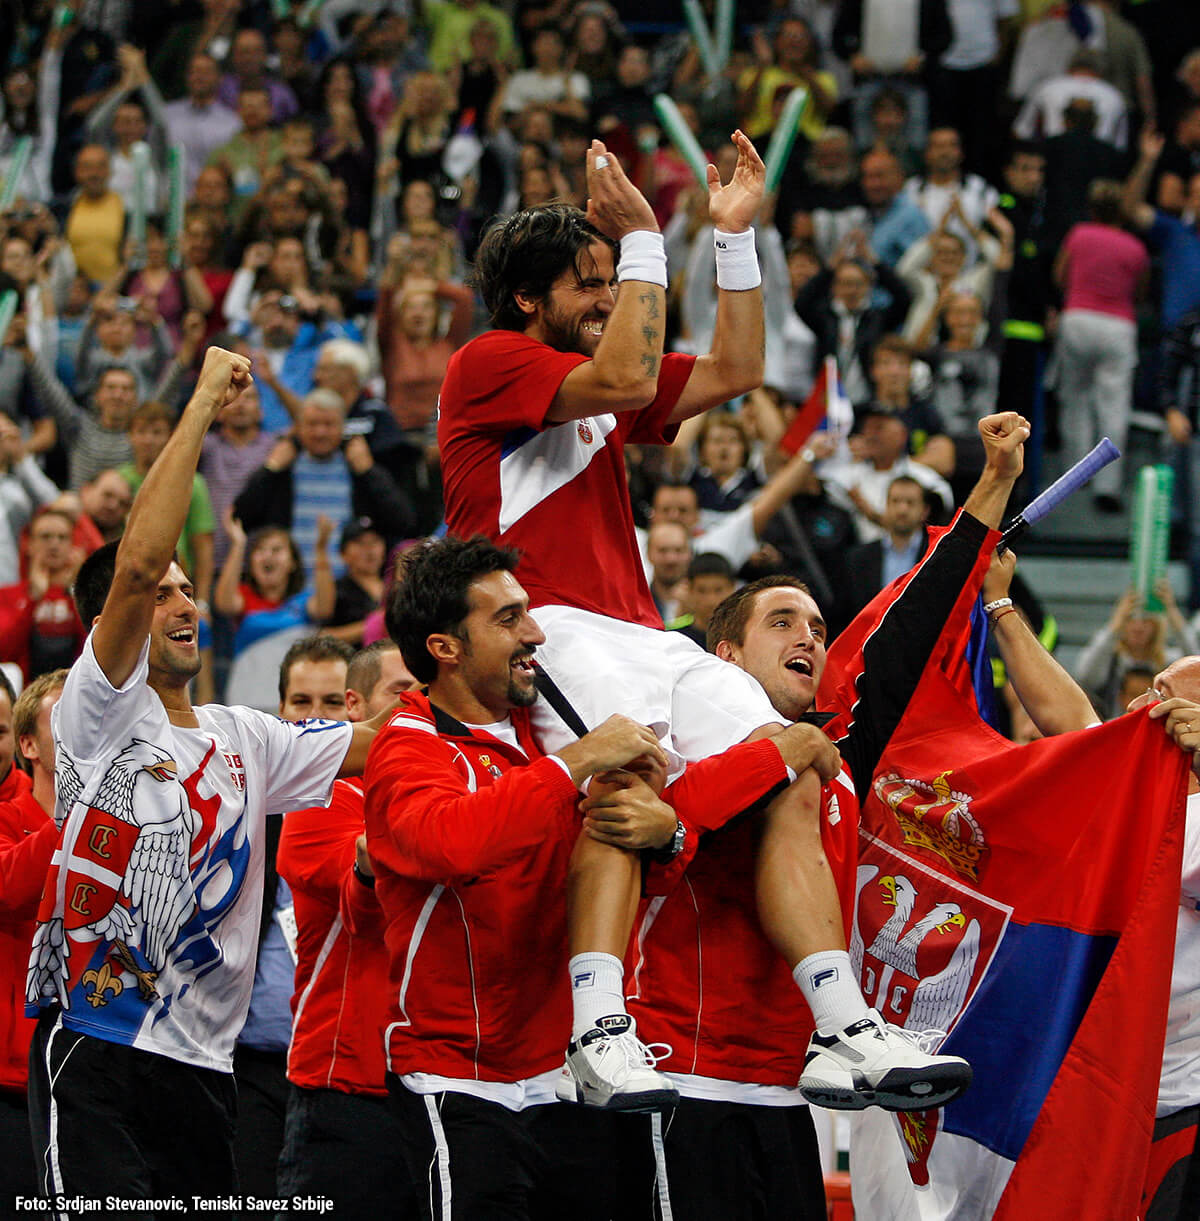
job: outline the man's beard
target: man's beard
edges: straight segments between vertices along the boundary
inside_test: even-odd
[[[548,310],[543,317],[543,325],[546,335],[546,344],[557,351],[592,356],[595,350],[589,339],[585,338],[582,328],[583,319],[568,319],[558,310]]]

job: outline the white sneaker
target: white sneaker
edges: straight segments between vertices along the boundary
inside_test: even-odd
[[[810,1041],[799,1086],[803,1095],[810,1103],[837,1110],[861,1110],[874,1105],[890,1111],[917,1111],[941,1107],[960,1095],[972,1082],[970,1063],[960,1057],[931,1054],[930,1050],[945,1034],[941,1031],[911,1031],[886,1023],[873,1008],[867,1017],[828,1037],[816,1031]]]
[[[570,1042],[565,1063],[556,1086],[556,1095],[561,1101],[578,1102],[608,1110],[657,1111],[674,1106],[678,1099],[678,1089],[666,1076],[655,1069],[657,1061],[670,1053],[670,1048],[660,1043],[649,1047],[637,1039],[634,1019],[625,1013],[600,1018],[596,1026]],[[666,1048],[659,1055],[652,1048]]]

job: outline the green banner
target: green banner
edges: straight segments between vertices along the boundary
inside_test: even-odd
[[[1141,468],[1136,479],[1130,538],[1131,583],[1138,595],[1138,606],[1149,613],[1162,613],[1166,607],[1154,591],[1156,584],[1166,575],[1170,532],[1170,511],[1174,474],[1167,465],[1148,465]]]

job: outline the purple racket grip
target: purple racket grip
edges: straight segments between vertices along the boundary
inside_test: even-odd
[[[1100,469],[1120,456],[1120,452],[1108,437],[1104,437],[1091,451],[1030,503],[1020,514],[1027,525],[1032,525],[1043,517],[1092,478]]]

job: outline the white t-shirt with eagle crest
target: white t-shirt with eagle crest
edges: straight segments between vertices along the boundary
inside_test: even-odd
[[[59,1006],[65,1026],[101,1039],[133,1046],[201,1067],[231,1072],[234,1043],[245,1019],[254,976],[261,905],[266,814],[326,804],[349,745],[350,725],[328,720],[292,724],[251,709],[210,704],[195,708],[199,728],[173,727],[158,696],[148,685],[148,639],[133,674],[119,690],[110,684],[95,658],[90,636],[51,715],[56,749],[56,819],[61,831],[43,894],[27,980],[28,1010]]]

